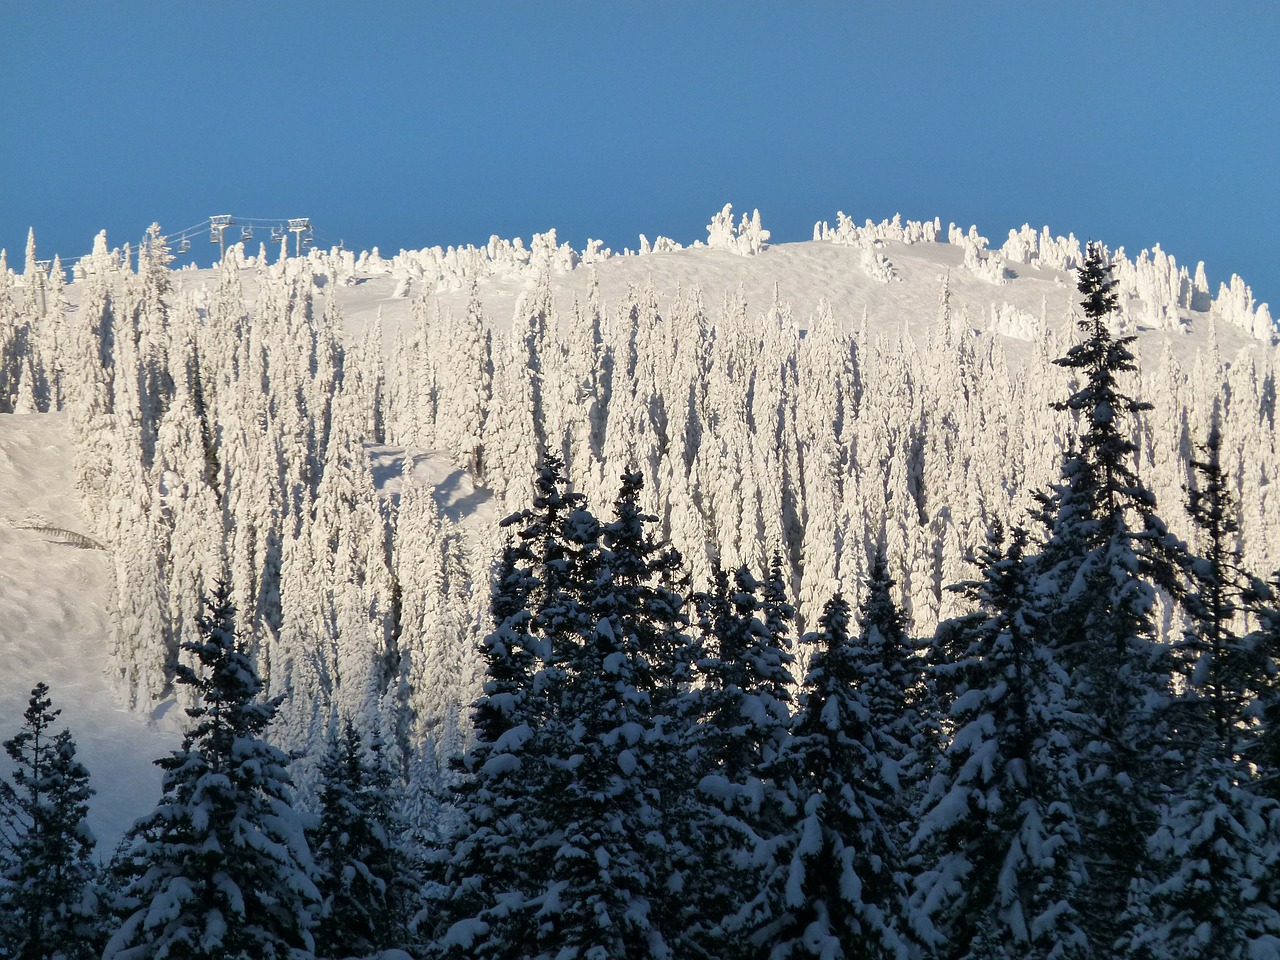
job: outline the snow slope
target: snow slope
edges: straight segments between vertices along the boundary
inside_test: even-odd
[[[388,259],[315,251],[309,255],[318,312],[335,298],[351,342],[379,323],[384,350],[415,322],[415,311],[439,311],[442,318],[465,313],[473,276],[485,313],[499,325],[512,322],[545,275],[560,317],[597,291],[607,312],[626,302],[629,290],[650,291],[665,304],[679,295],[700,297],[714,319],[732,299],[744,300],[754,318],[774,304],[801,330],[824,308],[847,331],[865,325],[891,341],[905,334],[923,344],[937,320],[944,285],[949,294],[952,315],[960,326],[999,339],[1012,361],[1043,348],[1050,333],[1066,342],[1077,296],[1071,271],[1008,259],[994,281],[959,244],[885,239],[849,244],[825,240],[769,246],[750,256],[715,248],[662,249],[639,256],[560,257],[553,235],[530,255],[474,250],[460,273],[439,269],[454,252],[408,252]],[[169,702],[150,715],[133,714],[120,705],[110,675],[108,604],[109,558],[81,536],[87,530],[73,484],[73,457],[65,414],[0,415],[0,545],[7,560],[0,577],[0,738],[16,732],[31,686],[44,680],[75,735],[99,793],[91,824],[107,848],[158,795],[159,773],[149,761],[178,745],[183,717]],[[1273,346],[1241,322],[1253,305],[1179,304],[1162,314],[1138,295],[1142,283],[1130,283],[1125,299],[1126,321],[1138,335],[1144,364],[1154,364],[1166,348],[1183,363],[1210,347],[1230,359],[1243,349],[1265,353]],[[459,525],[472,552],[487,553],[500,506],[440,452],[367,445],[373,479],[382,495],[393,497],[408,483],[431,488],[442,518]],[[218,281],[214,270],[186,270],[176,275],[178,287],[206,305]],[[246,300],[256,297],[255,262],[241,272]],[[66,290],[71,305],[79,304],[86,284],[74,283]]]
[[[163,707],[152,715],[133,713],[122,705],[111,682],[106,603],[111,570],[106,554],[81,539],[86,528],[73,482],[72,452],[65,414],[0,415],[0,554],[6,559],[0,570],[0,728],[5,739],[17,732],[32,688],[39,682],[48,684],[55,708],[62,708],[61,721],[71,729],[98,794],[89,820],[105,856],[132,821],[159,797],[160,771],[150,761],[179,745],[181,726],[173,711]]]
[[[134,820],[159,798],[160,771],[150,762],[179,746],[185,718],[170,699],[148,715],[127,709],[112,682],[107,607],[111,570],[106,554],[83,533],[86,528],[74,486],[73,453],[65,414],[0,415],[0,553],[7,561],[0,569],[0,729],[5,740],[18,730],[32,687],[46,682],[63,724],[71,729],[97,792],[89,821],[105,857]],[[437,453],[371,445],[368,449],[374,480],[383,496],[396,497],[407,484],[430,488],[442,515],[474,534],[490,529],[496,513],[487,491],[476,487],[469,476]],[[7,755],[0,763],[0,769],[9,770]]]

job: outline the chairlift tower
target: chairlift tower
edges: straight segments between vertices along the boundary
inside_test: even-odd
[[[311,227],[309,218],[294,218],[288,220],[288,231],[295,234],[295,256],[300,256],[301,245],[303,241],[303,233],[311,234]]]
[[[37,279],[40,302],[39,309],[41,318],[47,315],[47,302],[46,291],[52,268],[53,260],[37,260],[35,265],[37,269]]]
[[[233,217],[229,215],[210,216],[210,236],[211,242],[216,243],[220,246],[220,263],[225,257],[225,241],[224,236],[225,230],[235,223]]]

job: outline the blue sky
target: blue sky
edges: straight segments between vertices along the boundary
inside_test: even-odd
[[[129,3],[6,4],[0,28],[0,243],[19,266],[27,228],[34,224],[41,256],[83,254],[101,227],[115,244],[136,239],[153,219],[172,231],[219,212],[258,217],[309,216],[322,236],[387,250],[528,235],[554,226],[578,247],[590,235],[617,249],[660,234],[690,243],[719,206],[758,207],[775,240],[807,239],[817,219],[905,216],[976,224],[996,242],[1025,221],[1136,250],[1158,242],[1182,262],[1204,259],[1213,282],[1237,271],[1275,308],[1280,300],[1280,261],[1273,240],[1280,213],[1280,68],[1280,7],[1268,2],[854,3],[648,2],[644,3],[200,2],[133,0]],[[210,260],[208,242],[193,251]]]

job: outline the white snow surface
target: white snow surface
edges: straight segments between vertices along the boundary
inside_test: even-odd
[[[31,688],[43,680],[70,727],[98,792],[89,820],[105,856],[135,818],[148,811],[159,796],[159,771],[151,761],[178,746],[184,718],[170,700],[148,715],[125,708],[111,677],[107,606],[111,569],[107,555],[82,538],[88,527],[80,513],[66,414],[0,415],[0,548],[5,558],[0,579],[0,740],[17,733]],[[1005,259],[1003,280],[994,283],[967,267],[963,246],[931,242],[875,241],[874,247],[818,241],[767,246],[749,256],[701,245],[681,250],[660,246],[642,256],[612,256],[589,263],[548,260],[552,294],[563,317],[574,300],[586,301],[594,282],[607,309],[623,300],[629,288],[650,289],[665,303],[678,292],[700,295],[709,313],[717,316],[727,299],[742,295],[755,316],[776,302],[798,329],[808,329],[824,301],[837,325],[853,330],[862,322],[891,340],[905,334],[923,341],[939,313],[939,293],[947,283],[955,322],[984,335],[1000,336],[1013,360],[1040,347],[1048,330],[1067,341],[1078,296],[1073,273]],[[325,299],[336,297],[351,342],[372,323],[381,323],[384,350],[412,320],[416,300],[446,316],[465,314],[470,289],[461,279],[426,275],[408,253],[391,259],[363,258],[345,275],[323,272],[341,259],[338,251],[311,253],[319,312]],[[461,526],[472,547],[492,534],[499,507],[471,477],[440,452],[369,445],[373,478],[383,496],[395,496],[406,483],[431,487],[442,517]],[[1162,319],[1135,297],[1124,303],[1144,364],[1155,362],[1166,343],[1181,361],[1193,357],[1211,335],[1225,357],[1245,348],[1267,351],[1272,345],[1246,330],[1241,322],[1216,322],[1226,309],[1173,308]],[[537,286],[537,271],[527,260],[482,265],[479,292],[487,316],[508,323]],[[218,281],[216,271],[188,269],[174,275],[178,289],[212,292]],[[257,295],[254,270],[241,271],[246,299]],[[66,289],[71,304],[79,303],[86,285],[74,282]],[[867,265],[890,263],[894,283]]]
[[[97,794],[88,819],[105,857],[130,824],[159,798],[160,770],[150,762],[180,745],[180,715],[168,701],[150,715],[132,712],[123,705],[108,675],[111,666],[107,598],[111,568],[106,554],[78,539],[86,529],[75,487],[66,414],[0,415],[0,554],[6,559],[0,570],[0,732],[5,740],[17,733],[33,686],[46,682],[62,725],[70,727]],[[4,755],[0,767],[8,774],[10,760]]]
[[[442,518],[459,525],[465,530],[486,530],[499,519],[491,495],[482,487],[478,487],[469,473],[455,465],[444,452],[419,450],[369,443],[365,448],[369,458],[374,486],[383,497],[396,498],[407,487],[429,488]]]

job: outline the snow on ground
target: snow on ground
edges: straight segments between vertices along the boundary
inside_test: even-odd
[[[897,339],[905,330],[922,346],[937,316],[944,282],[949,284],[952,314],[971,330],[1000,335],[1010,360],[1015,363],[1033,351],[1040,327],[1074,340],[1071,325],[1079,297],[1074,274],[1007,260],[1007,282],[994,284],[965,269],[963,248],[949,243],[882,241],[878,247],[900,279],[885,284],[867,273],[859,249],[825,240],[772,245],[750,256],[704,247],[612,258],[551,274],[551,288],[558,312],[566,317],[575,298],[584,304],[594,278],[606,311],[620,307],[630,287],[642,292],[651,287],[664,308],[678,292],[700,294],[709,318],[719,317],[726,299],[743,294],[752,317],[764,314],[776,300],[790,310],[796,327],[807,330],[821,300],[826,301],[836,322],[852,333],[866,318],[870,331]],[[414,301],[426,295],[429,310],[438,307],[442,316],[465,314],[470,289],[414,279],[406,283],[394,273],[359,274],[351,284],[326,284],[317,290],[319,297],[337,296],[349,336],[358,337],[370,322],[381,322],[383,347],[389,350],[396,333],[410,325]],[[1210,313],[1180,311],[1187,332],[1146,326],[1140,302],[1131,303],[1143,365],[1156,362],[1167,343],[1180,361],[1190,362],[1209,334]],[[529,271],[522,277],[494,273],[480,283],[479,291],[486,313],[498,327],[510,325],[524,298],[534,292],[536,280]],[[1259,346],[1245,331],[1220,321],[1216,325],[1223,357],[1230,359],[1242,348]],[[191,271],[183,282],[215,284],[214,271]]]
[[[177,746],[184,717],[175,709],[148,717],[123,708],[108,677],[107,556],[73,535],[85,530],[73,484],[73,457],[64,415],[0,416],[0,547],[6,560],[0,582],[0,739],[16,732],[33,684],[47,682],[100,792],[90,820],[107,852],[135,817],[148,811],[158,796],[159,772],[150,761]],[[922,345],[936,319],[944,280],[949,283],[952,311],[969,329],[1000,335],[1012,361],[1028,353],[1046,328],[1067,336],[1076,295],[1073,275],[1009,261],[1007,283],[990,283],[966,269],[961,247],[943,243],[877,242],[877,251],[890,261],[899,279],[886,283],[867,273],[860,249],[824,241],[772,245],[750,257],[706,247],[611,258],[551,274],[551,291],[562,316],[597,283],[605,310],[617,310],[632,289],[652,289],[665,308],[677,292],[700,294],[708,316],[715,321],[727,299],[742,294],[752,316],[761,316],[776,300],[790,309],[795,326],[807,329],[820,301],[826,301],[836,322],[854,331],[865,317],[869,330],[895,339],[906,331]],[[329,296],[337,296],[350,338],[358,337],[370,322],[381,322],[384,349],[412,322],[413,302],[426,294],[427,308],[461,317],[470,291],[460,283],[433,283],[397,274],[384,262],[345,281],[317,277],[317,312]],[[384,496],[394,497],[406,482],[432,487],[443,517],[462,526],[471,551],[490,549],[497,509],[486,492],[442,453],[369,446],[374,481]],[[494,270],[478,287],[483,306],[496,326],[507,326],[536,285],[533,270]],[[1143,363],[1153,363],[1166,343],[1184,363],[1206,343],[1210,314],[1181,312],[1189,331],[1138,328]],[[1216,331],[1223,357],[1231,358],[1242,346],[1259,346],[1244,330],[1219,322]],[[213,291],[217,282],[216,270],[185,270],[175,275],[180,289]],[[246,299],[254,299],[258,286],[253,268],[241,275]],[[78,303],[86,284],[74,283],[66,290],[72,303]]]
[[[699,294],[710,319],[718,318],[727,299],[742,293],[751,316],[762,316],[776,300],[790,311],[795,327],[807,330],[821,300],[826,302],[835,321],[852,333],[865,318],[870,331],[896,340],[905,330],[922,346],[939,312],[939,295],[948,282],[953,318],[970,330],[1001,336],[1009,361],[1015,364],[1030,354],[1047,329],[1059,335],[1058,344],[1075,339],[1071,318],[1078,310],[1075,274],[1004,259],[1004,282],[994,283],[966,267],[963,246],[945,242],[874,241],[874,253],[888,260],[895,278],[888,282],[869,273],[862,248],[826,240],[772,244],[750,256],[702,245],[642,254],[615,255],[565,270],[558,262],[550,271],[551,289],[558,313],[566,317],[575,299],[584,303],[594,280],[606,312],[625,304],[629,287],[641,294],[651,288],[665,309],[677,292]],[[339,279],[318,275],[316,281],[317,312],[329,297],[337,297],[349,338],[359,338],[370,323],[381,323],[383,349],[390,351],[396,333],[410,328],[415,303],[425,297],[426,309],[460,317],[465,313],[471,289],[455,276],[438,282],[411,275],[413,269],[388,258],[357,267],[355,275]],[[1189,364],[1210,333],[1211,313],[1178,309],[1184,329],[1152,326],[1141,301],[1121,298],[1139,337],[1138,352],[1142,365],[1157,363],[1167,344],[1178,361]],[[537,270],[528,265],[477,258],[471,265],[483,274],[478,288],[485,313],[497,328],[508,326],[536,285]],[[1218,319],[1215,327],[1222,356],[1230,361],[1241,348],[1261,346],[1246,330]],[[217,269],[185,269],[174,274],[179,289],[205,290],[206,304],[217,285]],[[256,268],[246,268],[240,278],[245,298],[252,301],[257,294]],[[69,299],[76,304],[84,284],[68,286]],[[320,251],[312,251],[313,264],[321,263]]]
[[[383,497],[396,499],[406,486],[431,488],[433,498],[442,518],[457,524],[473,538],[492,528],[497,519],[497,508],[489,491],[476,486],[471,475],[454,464],[444,452],[409,449],[385,445],[366,444],[365,449],[369,457],[374,486]]]
[[[134,819],[148,811],[159,797],[160,771],[150,762],[180,745],[181,717],[175,710],[161,717],[134,713],[122,705],[108,677],[109,666],[107,605],[110,568],[107,555],[82,538],[86,527],[74,487],[73,457],[66,414],[0,415],[0,591],[0,738],[7,739],[18,732],[31,690],[39,681],[48,684],[55,708],[62,708],[61,723],[70,728],[97,793],[89,819],[105,858]],[[7,754],[0,763],[7,775],[9,767]]]

